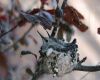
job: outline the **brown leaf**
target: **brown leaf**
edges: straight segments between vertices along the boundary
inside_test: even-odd
[[[80,31],[84,32],[89,28],[87,26],[80,21],[80,19],[84,19],[83,15],[79,13],[76,9],[70,6],[66,6],[68,7],[65,7],[64,12],[64,20],[68,22],[68,24],[72,25],[76,25],[74,26],[77,27]],[[55,15],[55,10],[54,9],[50,10],[44,10],[52,14],[53,15]],[[35,13],[39,12],[39,9],[34,9],[31,13],[31,14],[35,14]]]
[[[66,6],[68,7],[65,7],[64,14],[64,19],[67,23],[68,21],[68,24],[73,25],[81,31],[84,32],[88,29],[88,26],[87,26],[80,21],[80,19],[84,19],[85,18],[81,15],[83,14],[81,14],[74,8],[70,6]],[[33,15],[40,11],[40,9],[34,9],[29,13]],[[49,10],[43,10],[49,12],[50,14],[55,15],[55,10],[53,9]],[[22,19],[19,23],[21,24],[22,23],[21,27],[23,25],[25,25],[23,23],[27,22],[26,21]]]
[[[67,6],[65,9],[65,12],[68,8],[68,11],[71,11],[73,15],[78,15],[76,16],[73,16],[77,18],[77,16],[80,18],[78,19],[84,19],[83,15],[76,10],[76,9],[71,6]]]
[[[64,11],[65,15],[64,16],[65,21],[66,21],[71,25],[75,25],[75,27],[76,27],[81,31],[83,32],[87,30],[89,28],[87,26],[80,21],[80,19],[84,19],[84,17],[76,10],[72,7],[71,6],[67,6]]]
[[[77,10],[70,6],[66,6],[68,7],[65,7],[64,14],[64,19],[67,23],[68,21],[68,24],[73,25],[81,31],[84,32],[88,29],[88,26],[87,26],[80,21],[80,19],[84,19],[85,18],[81,15],[83,14],[80,14]],[[49,10],[47,11],[54,15],[55,14],[55,10]]]
[[[87,26],[80,21],[78,23],[77,21],[73,23],[77,29],[78,28],[81,32],[85,32],[88,28],[88,26]]]

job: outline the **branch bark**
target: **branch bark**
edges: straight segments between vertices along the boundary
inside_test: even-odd
[[[73,69],[76,71],[80,71],[93,72],[100,71],[100,65],[92,66],[79,65],[78,65]]]

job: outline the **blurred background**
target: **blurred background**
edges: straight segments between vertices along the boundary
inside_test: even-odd
[[[89,29],[85,32],[84,33],[79,31],[79,30],[74,27],[73,27],[75,32],[72,39],[72,41],[74,37],[75,38],[77,39],[77,43],[79,47],[78,53],[79,52],[81,58],[87,56],[87,59],[85,63],[83,64],[90,65],[96,65],[100,63],[100,57],[99,59],[100,53],[100,36],[97,32],[97,30],[100,26],[100,4],[100,0],[68,0],[68,4],[72,6],[82,14],[85,18],[82,22],[89,26]],[[8,80],[30,80],[31,78],[31,76],[26,73],[25,74],[25,69],[28,67],[32,69],[34,71],[36,60],[30,53],[30,55],[22,56],[20,59],[20,52],[23,50],[28,50],[38,55],[39,57],[39,53],[38,52],[42,44],[42,40],[38,34],[36,30],[39,30],[44,36],[48,36],[47,35],[44,29],[39,25],[37,26],[39,27],[34,27],[27,36],[28,41],[29,45],[27,46],[23,46],[19,44],[20,46],[20,47],[16,52],[11,49],[8,53],[6,53],[8,59],[8,64],[14,67],[14,68],[17,67],[17,70],[13,71],[10,71],[11,74],[10,77],[13,78]],[[64,75],[66,76],[61,77],[57,77],[53,78],[52,75],[48,75],[46,74],[41,78],[39,80],[73,80],[100,80],[100,72],[86,72],[74,71],[74,72]],[[26,11],[30,9],[30,10],[34,8],[39,8],[40,6],[40,1],[38,0],[19,0],[23,10]],[[15,33],[20,37],[24,34],[29,27],[27,26],[30,26],[30,23],[27,23],[24,27],[20,27],[16,29]],[[2,6],[6,9],[12,9],[12,8],[11,4],[12,0],[0,0],[0,6]],[[47,9],[49,9],[56,6],[54,5],[56,4],[54,0],[49,0],[49,6],[46,6]],[[32,35],[35,39],[37,42],[37,44],[33,42],[32,38],[28,37],[28,35]],[[1,75],[5,76],[4,70],[3,72],[1,68],[0,72],[0,76]],[[1,80],[6,80],[4,79],[0,79]],[[61,1],[62,3],[62,0]]]

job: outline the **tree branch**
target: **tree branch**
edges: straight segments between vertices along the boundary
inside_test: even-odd
[[[14,27],[8,31],[0,35],[0,39],[1,38],[10,32],[11,32],[17,28],[19,26],[16,26]]]
[[[79,71],[93,72],[100,71],[100,65],[92,66],[79,65],[77,65],[74,69],[74,70]]]
[[[63,10],[65,8],[67,1],[68,0],[64,0],[61,7]]]

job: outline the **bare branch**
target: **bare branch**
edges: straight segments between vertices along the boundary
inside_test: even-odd
[[[79,65],[77,65],[74,69],[74,70],[79,71],[93,72],[100,71],[100,65],[92,66]]]
[[[1,38],[10,32],[11,32],[17,28],[19,26],[16,26],[14,27],[7,32],[4,33],[0,35],[0,39]]]
[[[63,10],[65,8],[67,0],[64,0],[61,7]]]

